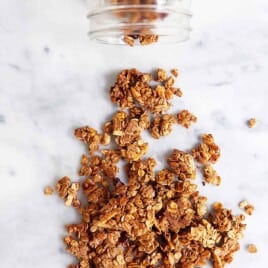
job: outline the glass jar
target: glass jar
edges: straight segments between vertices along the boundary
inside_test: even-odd
[[[170,43],[181,42],[187,40],[191,31],[190,24],[191,13],[190,8],[191,0],[88,0],[89,8],[89,13],[88,17],[90,22],[89,38],[103,43],[112,44],[145,45],[156,42],[163,43]]]

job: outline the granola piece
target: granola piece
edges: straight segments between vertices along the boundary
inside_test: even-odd
[[[232,239],[237,239],[237,240],[242,238],[242,231],[245,229],[246,225],[242,223],[245,219],[244,215],[233,216],[232,211],[224,208],[221,203],[214,203],[213,206],[213,210],[210,214],[208,220],[215,226],[219,232],[223,233],[226,235],[232,235]],[[231,233],[232,229],[235,232]]]
[[[130,46],[132,46],[133,47],[135,43],[135,39],[131,36],[130,35],[126,35],[125,37],[124,35],[123,41]]]
[[[64,177],[58,181],[56,185],[56,190],[61,198],[65,200],[65,205],[67,206],[71,206],[71,205],[77,208],[80,207],[80,202],[77,198],[77,193],[80,187],[80,184],[76,182],[72,183],[69,177]]]
[[[245,211],[248,215],[252,215],[255,209],[253,205],[251,205],[248,201],[244,200],[239,203],[239,207]]]
[[[205,165],[203,172],[204,178],[205,178],[205,182],[210,183],[208,184],[213,184],[217,186],[219,186],[221,183],[221,178],[213,168],[210,164],[206,164],[208,165]]]
[[[203,246],[205,248],[214,248],[216,244],[217,244],[220,242],[221,238],[221,234],[206,220],[202,220],[201,224],[200,224],[196,227],[191,227],[190,236],[191,234],[191,239],[195,241],[199,241]]]
[[[157,85],[153,91],[153,97],[151,102],[148,102],[148,108],[151,113],[163,113],[167,111],[170,107],[170,103],[168,101],[166,97],[166,91],[165,87],[161,86],[162,85]]]
[[[106,146],[110,144],[111,140],[111,136],[107,133],[105,131],[105,133],[101,135],[100,144],[101,142],[101,144]]]
[[[106,149],[101,151],[102,155],[104,155],[105,159],[114,164],[118,163],[121,157],[120,151],[118,150]]]
[[[165,70],[163,69],[157,69],[157,77],[156,81],[162,82],[166,80],[167,78],[167,74]]]
[[[171,185],[171,183],[175,181],[175,177],[174,173],[173,173],[167,169],[166,169],[159,171],[157,174],[156,178],[156,182],[162,185]]]
[[[156,85],[155,89],[146,82],[137,82],[137,84],[131,88],[131,92],[134,98],[140,106],[152,113],[158,113],[167,111],[170,107],[170,103],[167,101],[166,94],[166,90],[162,85]]]
[[[135,69],[131,69],[129,70],[124,70],[117,76],[117,80],[114,86],[111,87],[110,92],[110,96],[111,100],[113,103],[117,103],[118,106],[122,108],[129,108],[134,107],[134,100],[130,90],[139,80],[139,78],[142,74]]]
[[[101,138],[99,133],[94,129],[90,127],[86,126],[86,127],[77,128],[74,133],[77,138],[87,144],[88,144],[89,148],[89,153],[92,155],[95,151],[99,149],[100,140]]]
[[[111,179],[115,178],[117,173],[119,172],[119,169],[115,164],[108,160],[102,160],[101,167],[102,165],[102,171],[104,174],[106,176]]]
[[[136,161],[136,162],[129,163],[126,167],[127,176],[129,181],[130,187],[132,188],[134,182],[137,182],[146,183],[150,181],[154,181],[154,169],[156,165],[156,163],[155,159],[151,158],[148,158],[148,159]],[[136,186],[138,185],[134,184],[136,188]]]
[[[70,188],[71,184],[71,179],[68,177],[66,176],[64,177],[57,182],[56,187],[55,187],[57,192],[61,198],[65,198],[66,197],[68,193],[68,189]]]
[[[150,132],[153,138],[158,139],[162,136],[166,136],[170,134],[172,131],[173,124],[175,124],[175,119],[173,115],[165,114],[163,115],[156,115],[153,120],[150,127]]]
[[[170,77],[168,77],[164,83],[164,86],[166,89],[171,88],[174,86],[175,80],[171,75]]]
[[[184,110],[177,114],[178,125],[179,124],[185,127],[185,128],[189,128],[191,124],[197,122],[197,117],[191,113],[187,110]]]
[[[178,89],[175,89],[174,94],[179,97],[182,97],[183,93],[180,88],[176,88]]]
[[[52,187],[50,186],[46,186],[44,189],[44,194],[48,196],[48,195],[52,195],[54,191]]]
[[[106,121],[102,127],[103,132],[108,134],[112,134],[113,129],[113,125],[112,121],[108,121],[107,123]]]
[[[196,175],[196,171],[193,158],[191,155],[179,150],[175,149],[174,149],[171,155],[168,157],[167,162],[170,168],[180,179],[184,180],[189,178],[190,179],[194,179]]]
[[[248,252],[252,254],[258,253],[256,252],[258,251],[256,246],[253,244],[248,244],[247,247]]]
[[[177,78],[179,76],[179,72],[178,69],[172,69],[171,72],[172,75]]]
[[[212,163],[216,163],[220,156],[220,150],[219,146],[215,143],[212,134],[203,134],[202,137],[202,143],[197,146],[196,148],[192,149],[192,154],[195,159],[199,162],[203,164]]]
[[[141,140],[140,134],[142,129],[140,128],[138,119],[131,119],[125,124],[125,128],[123,132],[122,130],[122,134],[118,135],[115,139],[116,144],[121,148],[130,146],[132,144],[136,141],[139,140]]]
[[[139,139],[130,144],[126,147],[121,149],[121,154],[124,159],[130,162],[139,160],[147,151],[148,149],[148,143],[146,143],[141,139]]]
[[[204,217],[208,210],[207,205],[207,197],[202,196],[198,196],[196,201],[195,202],[195,206],[197,215],[200,217]]]
[[[213,264],[213,268],[224,268],[224,266],[223,266],[221,258],[216,254],[213,252],[212,254]]]
[[[141,45],[149,45],[153,43],[156,43],[158,41],[159,37],[158,35],[151,34],[147,34],[145,35],[141,35],[139,36],[139,40]]]
[[[141,129],[148,129],[150,126],[150,121],[149,114],[142,108],[138,107],[134,107],[129,110],[129,118],[132,119],[138,119],[138,124]]]
[[[114,115],[112,120],[113,124],[112,133],[114,136],[123,136],[124,134],[125,129],[128,122],[128,120],[126,112],[122,111],[119,111]]]
[[[66,206],[70,206],[73,205],[74,207],[78,207],[80,206],[80,202],[77,198],[77,193],[80,187],[80,184],[76,182],[77,183],[72,183],[71,186],[68,190],[67,196],[66,197],[65,204]]]
[[[248,127],[251,128],[255,127],[255,126],[257,122],[258,121],[254,118],[252,118],[248,120],[247,123]]]

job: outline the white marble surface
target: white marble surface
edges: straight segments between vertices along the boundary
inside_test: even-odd
[[[201,188],[201,192],[209,196],[210,202],[221,199],[225,205],[237,211],[237,203],[242,199],[246,198],[256,205],[256,212],[247,221],[248,227],[239,252],[230,268],[267,267],[268,239],[268,164],[268,119],[267,115],[268,95],[268,0],[205,0],[193,2],[194,17],[192,23],[194,30],[190,41],[179,46],[140,48],[98,46],[89,42],[86,35],[88,28],[86,3],[81,0],[26,0],[0,0],[0,211],[0,268],[64,268],[73,259],[65,253],[61,239],[64,233],[63,224],[71,222],[77,217],[72,210],[65,208],[56,196],[49,198],[42,195],[43,186],[54,183],[59,176],[70,175],[75,179],[79,158],[85,147],[72,137],[72,130],[78,126],[89,124],[97,128],[115,109],[108,100],[108,89],[118,70],[134,66],[144,71],[148,71],[156,67],[179,67],[181,74],[180,84],[186,96],[177,105],[176,109],[188,108],[200,117],[198,123],[188,131],[177,127],[172,136],[158,143],[150,140],[150,154],[157,157],[174,146],[184,149],[190,148],[196,141],[198,133],[213,132],[222,149],[222,158],[216,167],[224,179],[221,188],[209,187]],[[250,255],[244,250],[245,244],[254,242],[259,249],[258,255]],[[253,116],[259,120],[255,129],[248,129],[244,121]]]

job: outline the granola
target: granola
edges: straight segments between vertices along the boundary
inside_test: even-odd
[[[244,200],[239,203],[239,207],[244,210],[247,214],[251,216],[253,213],[255,209],[255,207],[248,202],[249,201]]]
[[[196,175],[196,170],[193,157],[189,154],[185,153],[185,152],[174,149],[172,153],[168,158],[167,161],[170,168],[180,179],[194,179]]]
[[[191,124],[197,122],[197,117],[189,112],[188,110],[184,110],[177,114],[178,125],[179,124],[185,127],[185,128],[189,128]]]
[[[50,186],[46,186],[44,189],[44,194],[47,195],[52,195],[54,191],[52,187]]]
[[[173,76],[177,78],[179,76],[179,72],[178,69],[172,69],[171,72]]]
[[[82,156],[80,169],[81,183],[74,182],[68,177],[64,177],[57,182],[56,190],[67,206],[73,206],[81,215],[80,222],[65,226],[68,234],[64,239],[66,250],[77,259],[78,263],[68,266],[68,268],[87,268],[98,267],[102,268],[121,267],[139,268],[144,267],[192,267],[203,266],[209,261],[213,262],[213,268],[222,268],[233,260],[233,255],[239,248],[239,241],[242,237],[245,227],[243,215],[233,215],[232,211],[225,208],[219,203],[215,203],[211,210],[207,204],[207,198],[200,195],[197,185],[192,182],[196,175],[196,165],[194,159],[204,164],[204,174],[206,182],[219,185],[220,178],[210,164],[216,162],[220,155],[220,149],[211,134],[202,135],[202,143],[192,150],[191,154],[175,148],[167,158],[167,165],[160,171],[155,170],[157,164],[155,159],[145,157],[149,144],[142,139],[142,132],[148,130],[155,139],[167,135],[172,131],[172,127],[175,122],[175,116],[166,113],[170,106],[169,100],[175,96],[174,79],[161,69],[157,70],[156,85],[151,85],[154,75],[142,73],[135,69],[121,71],[110,93],[112,102],[121,107],[103,127],[103,135],[90,127],[79,128],[75,132],[75,136],[89,147],[89,153]],[[127,183],[123,183],[117,176],[119,171],[118,164],[121,160],[125,163]],[[85,201],[82,205],[77,196],[80,189]],[[243,207],[248,208],[249,204],[243,203]]]
[[[173,124],[175,124],[175,118],[173,115],[165,114],[163,115],[156,115],[153,120],[151,124],[150,130],[150,134],[151,134],[153,138],[158,139],[162,136],[166,136],[170,134],[172,131]]]
[[[215,169],[209,164],[205,165],[203,172],[205,181],[205,182],[211,184],[218,186],[221,184],[221,178],[217,173]]]
[[[111,101],[116,104],[121,108],[140,108],[153,114],[162,113],[166,112],[171,106],[170,101],[174,96],[181,96],[182,94],[181,90],[174,87],[175,79],[171,76],[167,76],[166,72],[160,69],[157,72],[156,78],[157,79],[153,80],[153,75],[142,73],[135,69],[128,70],[123,70],[117,77],[116,83],[111,87],[110,92]]]
[[[202,137],[202,143],[197,146],[196,148],[192,149],[192,154],[195,159],[199,162],[203,164],[213,163],[213,164],[217,162],[220,156],[220,150],[219,146],[215,143],[212,134],[203,134]]]
[[[247,247],[248,252],[252,254],[258,253],[256,252],[258,251],[256,246],[253,244],[249,244]]]
[[[77,194],[80,187],[80,184],[76,182],[74,182],[72,183],[69,177],[64,177],[58,181],[56,186],[56,190],[61,198],[64,199],[65,205],[68,206],[80,207],[80,202],[77,198]]]
[[[149,9],[145,11],[140,9],[142,8],[137,5],[153,5],[157,3],[155,0],[109,0],[113,6],[118,4],[123,5],[134,5],[125,11],[115,12],[114,15],[121,19],[123,19],[131,25],[135,24],[137,25],[133,26],[125,27],[123,33],[123,42],[130,46],[133,46],[138,43],[142,45],[149,45],[158,41],[159,36],[155,34],[149,29],[147,27],[141,26],[146,22],[150,22],[154,21],[158,19],[162,19],[166,16],[160,13]]]
[[[247,123],[248,127],[251,128],[255,127],[255,126],[257,122],[258,121],[254,118],[252,118],[248,120]]]

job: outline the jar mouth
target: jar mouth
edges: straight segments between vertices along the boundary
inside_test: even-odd
[[[89,36],[91,40],[106,44],[126,45],[124,39],[125,35],[133,37],[133,41],[135,45],[140,45],[138,38],[137,38],[141,33],[146,32],[159,37],[157,43],[166,44],[182,42],[188,40],[190,32],[191,32],[190,21],[192,14],[189,10],[172,6],[144,5],[113,5],[115,6],[110,6],[90,12],[88,16],[90,23],[90,27]],[[150,18],[151,14],[154,18]]]

